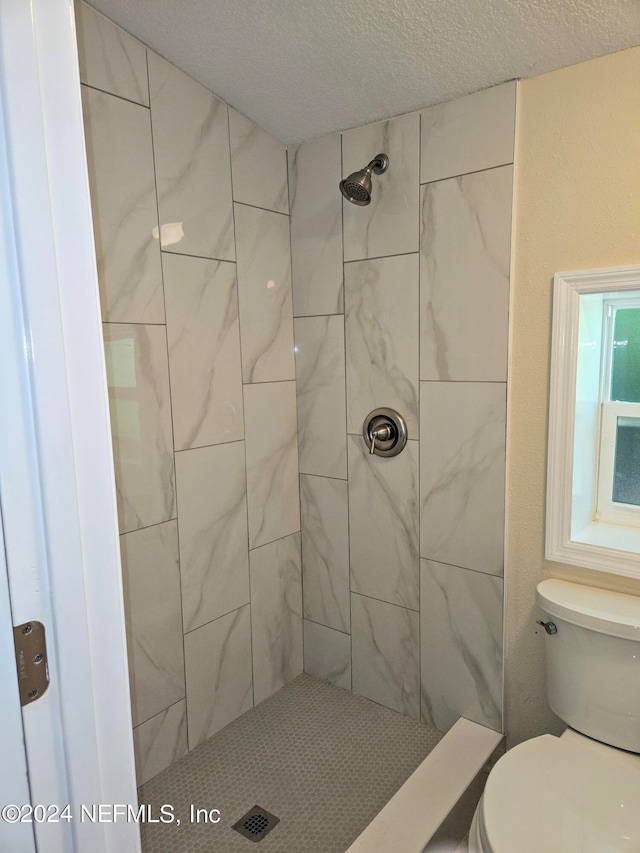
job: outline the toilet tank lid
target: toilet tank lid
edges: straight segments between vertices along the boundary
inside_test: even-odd
[[[620,638],[640,641],[640,597],[595,588],[557,579],[546,579],[537,586],[537,603],[545,613],[558,619],[601,633]]]

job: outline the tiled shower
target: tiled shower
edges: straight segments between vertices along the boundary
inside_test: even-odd
[[[78,8],[81,75],[112,424],[130,661],[134,737],[139,783],[146,780],[305,671],[446,731],[460,715],[500,730],[502,723],[502,597],[506,385],[515,83],[510,83],[422,111],[304,143],[290,151],[179,70],[84,4]],[[406,418],[410,439],[401,455],[388,459],[368,455],[360,432],[367,412],[382,405],[394,407]],[[381,152],[389,154],[389,171],[375,178],[372,203],[364,209],[342,202],[337,182]]]
[[[461,99],[303,144],[289,151],[289,164],[302,521],[305,670],[445,731],[461,715],[498,730],[502,727],[502,605],[505,433],[511,219],[516,84],[509,83]],[[389,459],[369,455],[361,434],[366,414],[381,405],[397,409],[407,422],[409,441],[401,455]],[[363,208],[344,203],[336,190],[341,177],[361,168],[379,153],[389,154],[389,172],[375,179],[371,204]]]

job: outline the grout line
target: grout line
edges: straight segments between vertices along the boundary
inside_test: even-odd
[[[419,379],[420,383],[456,384],[493,384],[506,385],[508,380],[462,380],[440,379]]]
[[[422,317],[422,271],[423,257],[422,246],[423,224],[422,220],[423,212],[423,194],[420,184],[418,190],[418,247],[419,251],[418,270],[418,357],[417,410],[418,459],[417,472],[417,518],[418,526],[417,531],[418,557],[417,561],[418,583],[418,699],[419,722],[423,724],[422,703],[422,622],[422,568],[420,556],[421,544],[421,445],[421,390],[420,375],[421,371]],[[418,175],[420,180],[422,173],[422,134],[423,116],[421,111],[419,115],[418,160]]]
[[[421,187],[449,180],[454,180],[471,175],[478,174],[514,165],[514,160],[480,169],[471,170],[471,171],[443,177],[419,183]]]
[[[345,447],[347,478],[347,546],[348,568],[349,623],[350,651],[349,655],[350,691],[353,692],[353,624],[351,574],[351,530],[350,507],[350,476],[348,430],[348,394],[346,365],[347,360],[346,290],[345,259],[344,261],[345,245],[344,222],[344,202],[341,198],[341,229],[342,251],[342,284],[344,359],[344,391],[345,413]],[[343,133],[340,133],[340,140],[341,178],[344,174]]]
[[[290,214],[257,205],[239,201],[234,198],[233,203],[241,205],[247,207],[283,216],[289,217]]]
[[[106,319],[108,320],[102,320],[102,325],[128,325],[143,326],[166,327],[166,323],[152,323],[140,321],[117,321]]]
[[[133,533],[136,533],[142,530],[147,530],[160,525],[169,523],[173,521],[177,521],[177,515],[171,518],[142,527],[120,533],[119,534],[120,537],[129,535]]]
[[[182,633],[183,673],[185,708],[185,722],[187,745],[187,753],[190,749],[189,736],[189,721],[187,691],[187,676],[186,655],[184,639],[184,605],[182,567],[180,544],[180,526],[178,518],[179,513],[178,498],[178,490],[175,453],[175,449],[172,455],[172,461],[174,492],[174,498],[176,510],[176,533],[178,553],[178,566],[180,585],[180,606]],[[173,403],[171,389],[171,373],[169,365],[169,351],[167,322],[167,311],[164,280],[164,271],[162,261],[162,250],[160,252],[160,262],[163,303],[165,319],[165,339],[167,358],[167,367],[169,395],[169,408],[171,421],[172,441],[172,448],[175,448],[175,434],[173,419]],[[155,149],[153,129],[153,116],[151,110],[150,79],[148,56],[148,52],[145,48],[145,58],[147,69],[147,85],[149,98],[152,162],[154,174],[154,186],[158,227],[160,227],[160,216],[157,185],[157,175],[155,157]],[[161,250],[160,239],[158,244]]]
[[[415,251],[396,253],[387,254],[387,255],[367,257],[355,259],[347,260],[344,261],[344,264],[350,264],[367,262],[389,258],[400,257],[411,255],[420,255],[419,249]]]
[[[151,716],[131,727],[134,731],[152,720],[156,717],[167,712],[169,710],[182,702],[185,702],[185,718],[186,720],[186,690],[185,695],[176,701],[171,703],[164,708],[151,715]]]
[[[334,631],[344,636],[350,637],[351,636],[348,632],[337,629],[331,626],[326,625],[315,620],[305,616],[303,620],[311,623],[315,624],[328,630]]]
[[[343,483],[348,481],[347,477],[342,478],[340,477],[335,477],[327,475],[311,473],[302,471],[300,471],[300,476],[313,477],[323,479],[332,480]]]
[[[353,591],[351,595],[357,595],[361,597],[376,601],[391,606],[404,610],[419,614],[419,610],[409,607],[405,605],[401,605],[393,602],[386,601],[382,599],[357,591]]]
[[[250,601],[247,601],[219,615],[183,633],[183,638],[219,620],[237,612],[245,607],[250,606]]]
[[[274,380],[266,380],[258,382],[243,382],[243,387],[262,385],[273,384],[280,384],[290,382],[296,382],[296,378],[294,377],[290,379]]]
[[[426,557],[421,555],[419,560],[436,563],[439,565],[445,566],[463,571],[469,571],[478,574],[484,575],[485,577],[494,578],[501,581],[504,581],[504,575],[493,574],[489,572],[474,568],[456,565],[456,564],[449,563],[429,557]]]
[[[293,265],[290,205],[289,170],[289,154],[287,149],[285,153],[287,190],[286,194],[289,217],[288,233],[289,237],[289,274],[292,316],[291,323],[292,338],[294,346],[294,357],[293,361],[295,388],[295,416],[296,420],[295,433],[296,466],[298,473],[297,479],[298,485],[298,513],[300,532],[299,544],[300,564],[300,625],[302,652],[302,672],[305,668],[304,612],[304,569],[302,549],[302,508],[300,462],[300,447],[299,440],[300,436],[298,402],[298,368],[296,355],[295,330],[295,320],[293,316],[294,289],[293,276]]]
[[[150,111],[150,106],[141,103],[101,88],[81,81],[81,87],[104,94],[117,99],[123,101]]]
[[[300,535],[301,531],[302,530],[298,529],[269,541],[250,549],[250,553],[260,549],[269,545],[275,544],[275,543],[296,535]]]
[[[192,451],[199,450],[212,447],[219,447],[237,443],[245,442],[245,437],[240,439],[234,439],[227,441],[204,445],[199,445],[194,447],[179,449],[174,449],[174,454],[191,452]]]
[[[254,620],[251,575],[251,555],[250,526],[248,502],[249,487],[247,455],[247,443],[246,439],[247,433],[245,397],[244,390],[244,364],[242,344],[242,326],[240,313],[239,286],[239,274],[237,242],[237,229],[235,215],[234,189],[233,176],[234,171],[231,153],[231,139],[229,115],[229,110],[227,105],[227,122],[231,183],[232,205],[232,217],[234,241],[234,251],[236,259],[236,275],[235,286],[238,320],[238,338],[240,354],[241,378],[241,391],[243,415],[243,429],[245,437],[244,448],[245,478],[245,505],[247,529],[247,554],[249,594],[250,647],[252,682],[251,686],[252,696],[252,707],[255,707],[255,678],[253,624]]]
[[[238,262],[234,259],[225,259],[187,253],[168,250],[161,247],[161,253],[179,257],[186,257],[221,263],[235,264]],[[234,240],[235,238],[235,226],[234,228]]]
[[[319,314],[310,314],[294,315],[293,320],[301,320],[315,318],[328,318],[336,316],[344,316],[344,311],[340,312]]]

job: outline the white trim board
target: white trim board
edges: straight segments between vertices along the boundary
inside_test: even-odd
[[[0,0],[0,172],[0,198],[5,252],[0,253],[6,275],[0,277],[0,411],[0,484],[13,624],[38,618],[46,627],[51,685],[42,698],[22,709],[32,804],[69,804],[77,815],[81,803],[137,803],[111,442],[89,190],[85,154],[73,2],[69,0]],[[48,853],[136,853],[140,850],[139,827],[133,823],[92,824],[75,820],[71,823],[34,823],[37,848]]]
[[[404,853],[421,853],[503,740],[504,735],[461,717],[392,798],[348,849],[345,853],[388,853],[395,850]]]

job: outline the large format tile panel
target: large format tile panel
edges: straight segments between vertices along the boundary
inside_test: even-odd
[[[177,528],[175,520],[124,535],[120,538],[131,692],[132,714],[134,726],[144,722],[184,697],[185,692]]]
[[[235,264],[163,253],[163,261],[175,449],[180,450],[242,439],[244,435],[238,308]]]
[[[445,732],[461,716],[497,730],[502,731],[502,629],[503,581],[499,578],[422,559],[421,564],[421,614],[422,720]]]
[[[429,184],[422,188],[421,253],[420,282],[421,300],[420,379],[506,381],[507,363],[510,249],[513,166],[499,168]]]
[[[176,461],[184,631],[190,631],[249,602],[248,545],[245,464],[245,451],[243,441],[176,453]]]
[[[307,476],[303,474],[300,478],[301,515],[302,519],[302,549],[304,588],[304,614],[306,618],[344,632],[350,632],[349,526],[347,485],[345,481],[314,476]]]
[[[250,547],[254,548],[300,530],[296,405],[295,394],[295,382],[274,382],[244,386],[248,502]]]
[[[254,694],[256,704],[265,699],[301,673],[303,668],[302,601],[302,585],[300,535],[295,534],[250,551],[251,586],[251,615],[253,654]]]
[[[338,188],[341,177],[341,134],[334,134],[319,139],[311,140],[288,150],[293,282],[294,316],[322,315],[343,312],[342,197]]]
[[[511,82],[480,91],[458,99],[433,106],[421,111],[421,126],[422,149],[420,182],[423,183],[512,163],[514,152],[516,83]]]
[[[233,195],[235,201],[288,214],[287,150],[285,146],[234,109],[229,108],[230,140],[232,171]]]
[[[146,323],[164,323],[164,311],[160,251],[156,237],[158,224],[149,111],[145,108],[110,95],[82,86],[82,95],[87,161],[92,203],[93,225],[100,292],[102,317],[104,321]]]
[[[433,560],[498,575],[503,573],[506,387],[503,383],[421,382],[421,439],[420,443],[421,537],[421,555]]]
[[[303,627],[304,631],[304,671],[346,690],[351,690],[351,639],[349,635],[305,619]]]
[[[416,610],[419,610],[419,520],[418,497],[418,441],[408,441],[402,453],[395,457],[385,458],[370,454],[362,437],[349,436],[349,499],[351,578],[352,591]]]
[[[295,335],[298,424],[298,438],[301,472],[310,474],[347,479],[345,391],[345,345],[344,320],[341,315],[299,318],[294,323]]]
[[[143,105],[149,105],[146,53],[144,45],[135,39],[111,21],[83,2],[75,3],[76,26],[78,31],[78,50],[81,82],[100,90]]]
[[[227,106],[202,86],[155,53],[148,52],[151,105],[161,244],[163,250],[223,260],[235,260],[231,180]]]
[[[418,407],[419,269],[419,258],[417,254],[345,264],[345,319],[347,386],[347,423],[349,433],[361,434],[364,419],[371,410],[383,406],[395,408],[406,419],[409,437],[416,438],[418,433]]]
[[[238,717],[253,706],[250,607],[247,605],[185,635],[185,656],[187,695],[188,737],[190,750]]]
[[[343,201],[344,235],[344,261],[414,252],[418,250],[418,230],[420,134],[420,113],[412,113],[345,132],[342,138],[343,162],[343,177],[362,169],[380,152],[389,156],[389,168],[383,175],[372,175],[373,187],[371,202],[365,208]]]
[[[415,719],[420,719],[419,672],[419,616],[417,612],[359,595],[352,594],[352,675],[353,691]]]
[[[107,376],[120,533],[124,533],[175,518],[175,484],[166,336],[165,327],[147,325],[103,324]]]
[[[134,729],[133,734],[137,785],[141,786],[187,753],[187,722],[186,703],[184,698]]]
[[[245,383],[280,381],[295,378],[289,223],[288,217],[278,213],[262,210],[245,205],[235,204],[238,278],[243,379]]]

